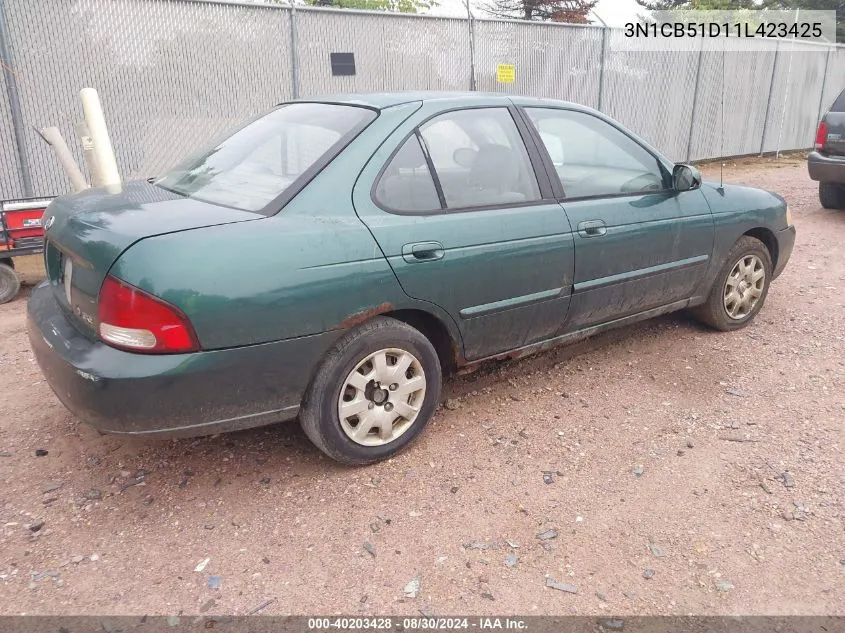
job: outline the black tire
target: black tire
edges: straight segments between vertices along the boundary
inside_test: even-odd
[[[826,182],[819,182],[819,199],[822,206],[828,209],[840,209],[845,208],[845,191],[842,186],[834,183]]]
[[[748,236],[743,236],[733,246],[715,280],[706,302],[691,311],[694,316],[702,323],[714,329],[721,331],[731,331],[744,327],[753,319],[763,306],[770,286],[773,272],[773,266],[770,253],[764,244],[758,239]],[[728,277],[741,260],[751,256],[756,256],[762,264],[764,271],[763,285],[761,293],[756,302],[748,313],[739,318],[732,318],[728,313],[725,303],[725,293]]]
[[[378,317],[351,330],[345,334],[326,356],[304,397],[299,416],[301,426],[309,439],[323,452],[336,461],[352,465],[363,465],[389,458],[409,445],[423,430],[433,415],[440,401],[442,382],[442,372],[437,352],[429,340],[419,331],[400,321],[387,317]],[[360,363],[370,355],[388,348],[409,352],[419,362],[426,381],[422,402],[412,424],[394,440],[377,446],[365,446],[351,439],[341,424],[338,404],[347,379]]]
[[[0,304],[7,303],[16,297],[20,289],[20,282],[18,277],[12,267],[5,263],[0,263]]]

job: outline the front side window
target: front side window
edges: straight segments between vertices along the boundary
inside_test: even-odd
[[[519,132],[507,108],[483,108],[448,112],[428,121],[419,130],[430,157],[448,209],[495,205],[513,205],[540,199],[537,180]]]
[[[295,103],[282,106],[248,123],[210,149],[191,156],[156,182],[158,186],[178,194],[216,204],[260,213],[310,168],[322,160],[331,159],[364,127],[377,116],[372,110],[353,106],[313,103]]]
[[[616,128],[597,117],[582,112],[544,108],[526,108],[527,113],[537,129],[563,187],[566,198],[575,198],[655,192],[668,188],[663,170],[655,157],[639,144]]]

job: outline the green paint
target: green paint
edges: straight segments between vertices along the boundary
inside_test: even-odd
[[[120,194],[96,190],[56,199],[44,217],[54,216],[46,257],[50,281],[34,290],[30,304],[30,337],[38,359],[54,389],[71,409],[100,428],[118,432],[212,432],[250,426],[294,415],[310,379],[324,356],[348,327],[379,314],[426,313],[448,331],[457,365],[496,355],[538,349],[579,338],[609,327],[703,302],[728,250],[743,233],[756,231],[772,241],[778,273],[790,255],[795,231],[785,225],[785,202],[777,195],[745,187],[704,184],[696,190],[650,192],[602,199],[558,200],[550,194],[534,203],[419,215],[389,214],[372,201],[371,190],[387,160],[414,129],[436,114],[456,108],[526,106],[562,107],[604,116],[576,105],[496,95],[436,93],[407,93],[326,98],[377,108],[379,116],[275,215],[266,216],[172,195],[144,182],[126,184]],[[194,354],[154,356],[121,352],[96,339],[97,294],[106,274],[112,274],[179,307],[194,325],[203,351]],[[60,258],[73,258],[72,306],[68,306],[60,276]],[[578,233],[580,223],[601,221],[606,229],[600,236]],[[416,258],[413,247],[427,243],[437,257]],[[658,159],[671,173],[672,163],[658,155]]]

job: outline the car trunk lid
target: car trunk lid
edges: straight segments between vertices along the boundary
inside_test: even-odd
[[[152,236],[223,224],[263,219],[260,214],[212,204],[172,193],[145,181],[125,183],[117,194],[101,188],[58,198],[51,203],[45,213],[43,221],[46,228],[45,268],[58,303],[82,332],[94,338],[97,330],[97,297],[103,281],[112,265],[124,251],[137,241]]]

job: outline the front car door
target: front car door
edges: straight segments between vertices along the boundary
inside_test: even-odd
[[[527,125],[515,108],[503,106],[500,98],[485,106],[463,107],[443,101],[427,102],[413,117],[391,135],[366,166],[352,194],[356,211],[374,236],[407,295],[438,306],[454,320],[462,334],[465,358],[472,361],[549,338],[563,325],[569,304],[574,262],[573,239],[568,219],[556,200]]]
[[[575,273],[572,302],[566,330],[571,331],[656,308],[680,303],[693,296],[707,269],[714,242],[714,225],[709,207],[700,189],[678,192],[672,189],[670,167],[643,144],[605,119],[592,113],[575,109],[539,107],[527,107],[523,111],[546,150],[547,169],[559,177],[559,197],[571,223],[575,241]]]

